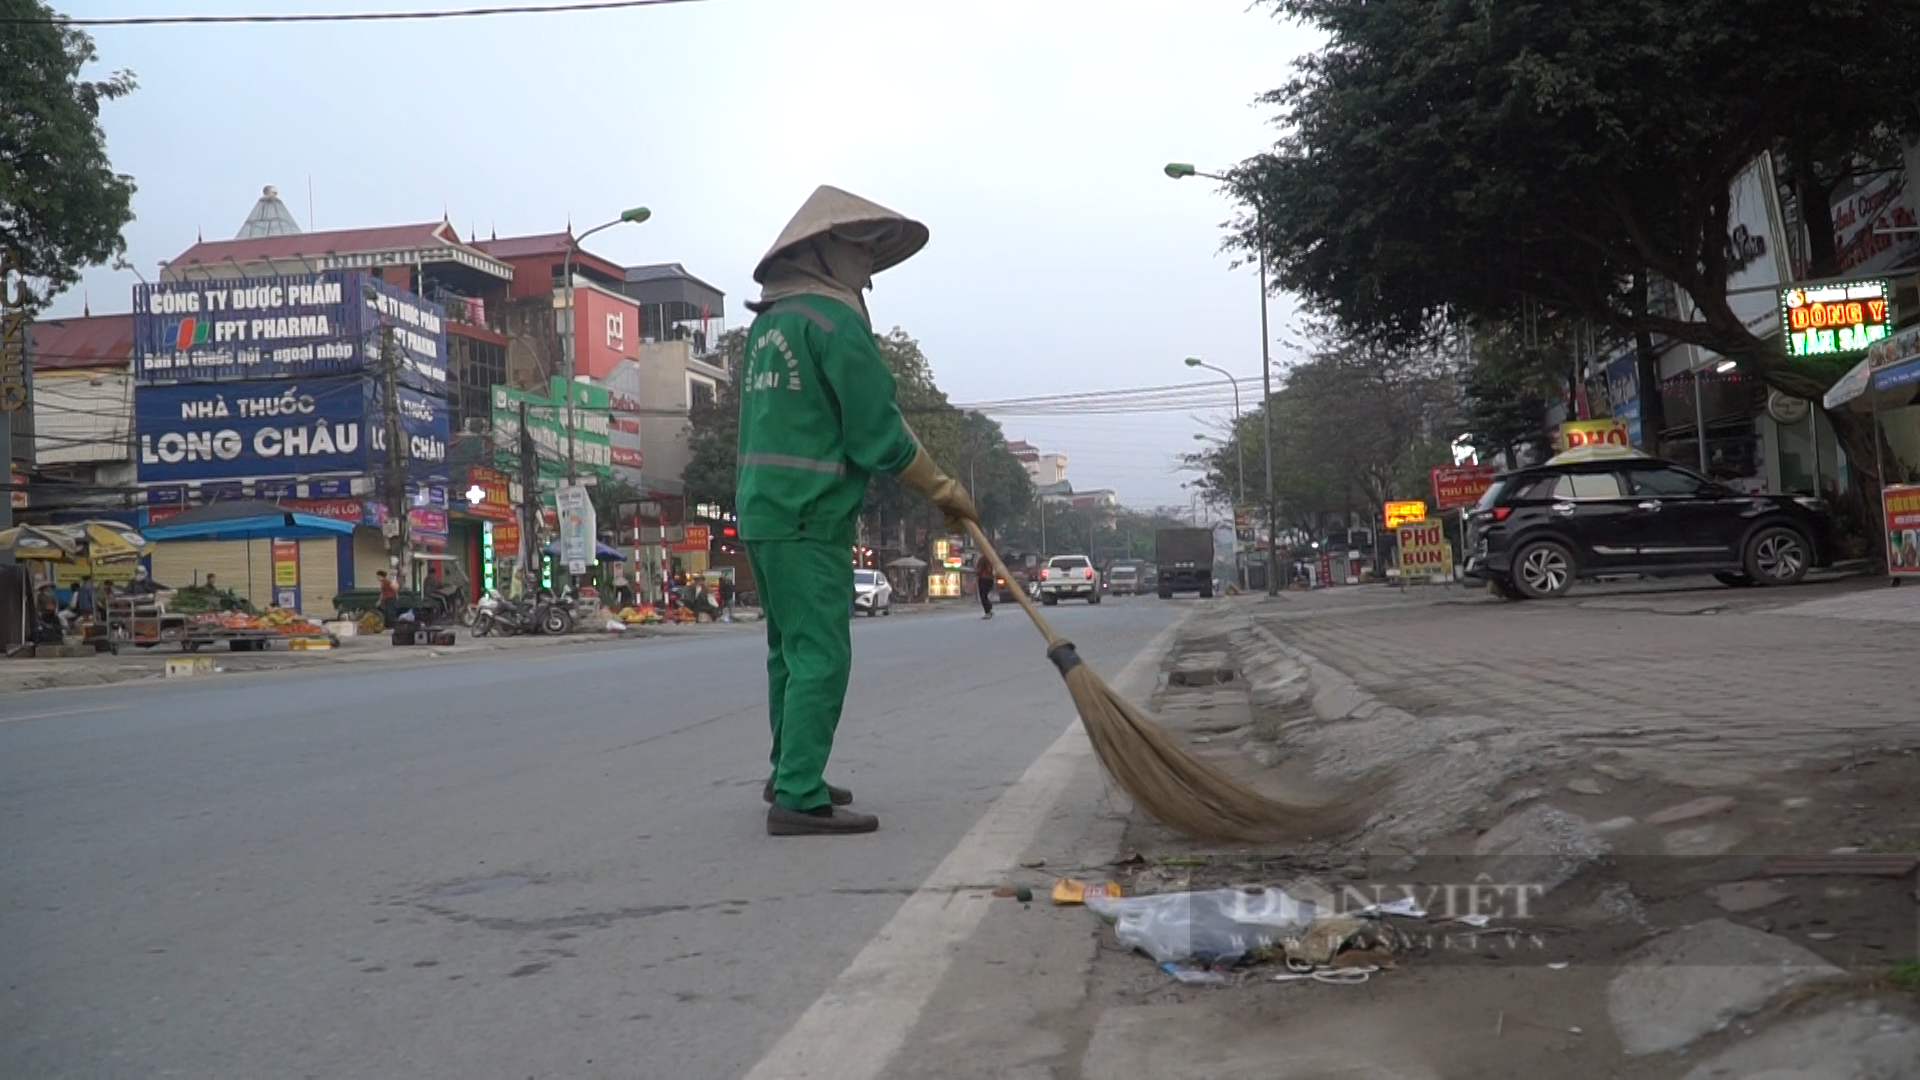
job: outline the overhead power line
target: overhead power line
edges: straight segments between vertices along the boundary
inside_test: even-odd
[[[44,24],[49,22],[78,27],[241,24],[326,23],[437,20],[505,15],[583,13],[702,2],[698,0],[582,0],[576,2],[545,5],[527,4],[417,11],[379,11],[375,12],[132,16],[110,17],[0,18],[0,24]]]

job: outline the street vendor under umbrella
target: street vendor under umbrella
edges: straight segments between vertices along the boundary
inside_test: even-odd
[[[873,474],[893,475],[944,509],[950,519],[979,517],[967,492],[938,468],[910,431],[896,403],[894,378],[878,351],[863,294],[876,274],[916,254],[929,239],[926,226],[845,191],[823,185],[807,200],[753,272],[762,287],[741,370],[738,495],[740,531],[761,598],[767,632],[772,776],[764,789],[770,835],[868,833],[878,828],[877,817],[847,809],[852,793],[826,784],[824,776],[851,672],[850,614],[854,594],[851,551],[868,482]]]

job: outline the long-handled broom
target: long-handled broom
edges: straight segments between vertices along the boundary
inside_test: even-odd
[[[1078,656],[1074,645],[1055,632],[1022,588],[1010,590],[1047,643],[1047,658],[1058,668],[1098,757],[1109,774],[1146,814],[1179,832],[1198,839],[1252,841],[1326,837],[1351,825],[1352,812],[1323,804],[1287,803],[1265,796],[1183,749],[1164,729],[1115,692]],[[1015,580],[976,522],[965,519],[965,527],[1000,577],[1012,584]]]

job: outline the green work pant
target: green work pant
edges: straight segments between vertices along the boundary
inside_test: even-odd
[[[749,561],[760,597],[767,636],[771,753],[776,801],[792,810],[808,810],[831,805],[824,773],[843,706],[851,668],[850,614],[854,593],[850,550],[845,545],[809,540],[748,541]]]

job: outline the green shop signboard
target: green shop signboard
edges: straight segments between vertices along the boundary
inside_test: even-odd
[[[496,459],[501,468],[517,471],[522,404],[525,408],[526,424],[539,453],[539,473],[544,477],[563,477],[567,471],[568,447],[567,420],[569,409],[567,379],[553,377],[547,394],[494,386],[492,393],[492,419]],[[572,384],[572,453],[578,473],[606,478],[611,471],[611,405],[609,392],[602,388],[579,382]]]

